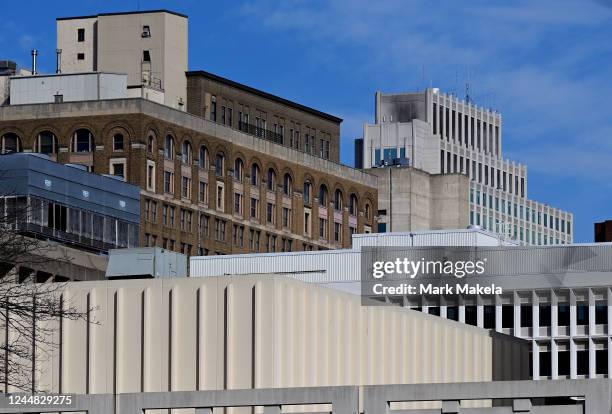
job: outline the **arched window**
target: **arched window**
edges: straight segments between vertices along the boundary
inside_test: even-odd
[[[153,154],[155,150],[155,134],[152,132],[150,132],[147,138],[147,151],[149,154]]]
[[[87,152],[91,152],[93,149],[93,135],[89,130],[85,129],[78,129],[73,136],[71,150],[72,148],[72,152],[82,153]]]
[[[259,166],[255,163],[254,162],[251,166],[251,176],[250,178],[252,187],[253,186],[258,186],[260,181],[260,171]]]
[[[350,196],[349,203],[349,213],[352,215],[357,215],[358,207],[357,197],[355,194],[351,194]]]
[[[49,155],[56,154],[58,149],[57,146],[57,138],[52,132],[48,131],[43,131],[38,134],[35,145],[34,151],[40,153]]]
[[[202,145],[200,148],[199,153],[199,158],[198,162],[199,168],[203,169],[208,170],[209,166],[209,153],[206,147],[207,146]]]
[[[276,174],[273,168],[269,168],[268,170],[267,179],[267,189],[270,191],[275,191],[276,185]]]
[[[328,199],[328,192],[327,187],[323,184],[322,183],[319,189],[319,204],[324,207],[328,206],[327,205]]]
[[[218,177],[222,177],[224,174],[224,155],[220,154],[217,154],[215,162],[215,172]]]
[[[171,135],[167,135],[165,139],[164,146],[164,154],[165,158],[170,159],[174,159],[175,152],[174,143],[174,139]]]
[[[334,209],[338,211],[341,211],[343,207],[343,198],[341,190],[337,189],[336,190],[334,194]]]
[[[283,178],[283,194],[287,196],[291,196],[292,194],[292,179],[289,173],[286,173]]]
[[[234,179],[238,181],[242,181],[243,180],[244,170],[244,164],[241,158],[236,158],[234,165]]]
[[[370,207],[369,203],[366,203],[364,210],[364,214],[365,218],[369,220],[370,218]]]
[[[303,195],[304,203],[306,204],[310,204],[312,188],[312,185],[309,180],[304,182],[303,191]]]
[[[123,151],[124,149],[124,136],[120,133],[118,133],[113,136],[113,151]]]
[[[181,157],[182,163],[187,165],[191,165],[192,159],[192,149],[191,145],[189,141],[185,140],[182,145],[181,152]]]
[[[3,135],[2,138],[1,147],[2,153],[21,152],[22,150],[21,140],[16,133],[9,132]]]

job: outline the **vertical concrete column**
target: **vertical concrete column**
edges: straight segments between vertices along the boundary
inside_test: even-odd
[[[551,297],[551,337],[554,338],[558,336],[558,299],[554,291],[552,289],[550,293]]]
[[[576,345],[573,338],[570,338],[569,344],[570,346],[570,378],[572,379],[576,379],[577,377],[577,350]]]
[[[595,344],[592,338],[589,338],[588,340],[589,372],[588,377],[591,378],[596,378],[596,355]]]
[[[459,320],[459,322],[464,323],[465,323],[465,305],[459,305],[458,309],[459,315],[458,314]]]
[[[570,290],[570,309],[569,307],[570,313],[570,337],[573,337],[572,338],[576,336],[577,320],[577,316],[576,301],[575,294],[573,290]]]
[[[539,329],[539,300],[537,295],[535,291],[534,291],[531,298],[532,302],[532,307],[531,305],[532,313],[532,337],[535,338],[540,336]]]
[[[498,303],[496,303],[495,308],[495,330],[498,332],[502,332],[502,305]]]
[[[610,378],[612,371],[612,340],[608,335],[607,342],[608,364],[608,368],[607,366],[608,372],[608,378]]]
[[[441,304],[440,307],[440,317],[445,318],[447,318],[447,306]]]
[[[513,323],[514,329],[514,336],[518,337],[522,337],[521,326],[521,309],[519,297],[517,292],[513,292],[513,304],[514,310],[513,308],[514,319]]]
[[[534,340],[531,341],[532,351],[532,365],[533,369],[532,372],[533,378],[534,380],[538,380],[540,375],[540,367],[539,348],[538,343]]]
[[[556,340],[552,339],[551,342],[551,377],[554,381],[554,379],[558,379],[558,346]]]
[[[592,289],[588,289],[588,315],[589,319],[588,326],[588,330],[587,335],[591,336],[595,335],[596,331],[595,326],[596,326],[595,315],[595,297]]]
[[[483,328],[484,326],[484,306],[482,305],[477,305],[477,326]]]

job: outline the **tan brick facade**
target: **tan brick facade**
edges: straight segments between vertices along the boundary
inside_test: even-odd
[[[375,229],[375,213],[377,209],[376,180],[373,176],[217,125],[194,116],[139,99],[7,107],[0,109],[0,137],[12,132],[19,136],[23,151],[35,151],[37,137],[43,131],[51,131],[57,138],[56,161],[91,165],[96,173],[111,174],[111,163],[123,164],[126,180],[141,187],[141,245],[155,245],[192,254],[238,253],[312,249],[350,246],[351,231],[361,233]],[[77,129],[87,129],[93,138],[92,151],[76,152],[73,140]],[[321,184],[327,187],[326,208],[320,205],[318,196]],[[164,172],[173,173],[170,191],[164,191]],[[305,180],[311,183],[309,202],[304,202],[303,192]],[[166,157],[164,145],[167,138],[174,142],[170,157]],[[325,237],[319,238],[319,218],[326,220]],[[114,136],[123,136],[123,149],[114,149]],[[224,162],[219,175],[216,170],[216,155],[223,155]],[[257,218],[251,218],[251,199],[257,199]],[[340,191],[342,206],[336,211],[334,202],[336,190]],[[200,182],[208,184],[208,195],[200,199]],[[252,165],[259,166],[255,185],[251,185]],[[208,162],[200,162],[200,150],[204,146],[208,152]],[[148,166],[154,166],[154,181],[147,182]],[[269,170],[273,171],[274,184],[268,189]],[[286,174],[292,179],[287,194],[284,178]],[[268,203],[272,205],[272,223],[268,222]],[[221,187],[222,203],[217,205],[217,189]],[[306,212],[310,221],[309,233],[305,231]],[[183,192],[183,179],[188,186]]]
[[[283,144],[312,155],[338,162],[340,155],[339,141],[340,137],[340,125],[342,119],[305,106],[203,71],[187,72],[187,110],[191,113],[237,129],[245,130],[245,122],[253,127],[251,133],[262,133],[259,128],[268,130],[272,134],[282,135]]]

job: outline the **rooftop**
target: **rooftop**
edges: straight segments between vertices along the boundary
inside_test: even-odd
[[[300,110],[336,123],[340,123],[344,120],[340,118],[324,112],[315,109],[260,90],[208,72],[200,70],[196,71],[189,71],[185,73],[187,77],[194,76],[200,76],[244,91],[281,104]]]
[[[181,17],[188,18],[187,15],[165,9],[159,9],[155,10],[133,11],[122,12],[104,13],[100,13],[95,15],[91,15],[68,17],[62,17],[56,18],[57,21],[68,20],[95,18],[102,16],[115,16],[124,15],[147,14],[162,13],[166,13],[174,15]]]

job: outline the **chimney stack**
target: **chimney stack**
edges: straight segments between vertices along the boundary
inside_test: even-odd
[[[38,52],[37,49],[32,49],[31,53],[32,57],[32,75],[36,75],[37,71],[37,56]]]
[[[59,74],[61,73],[61,59],[62,49],[56,49],[56,73]]]

